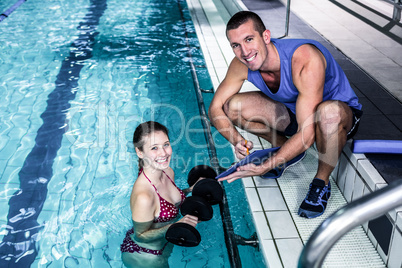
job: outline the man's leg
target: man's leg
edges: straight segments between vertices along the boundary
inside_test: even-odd
[[[347,139],[347,134],[351,128],[353,123],[353,113],[350,107],[346,103],[339,101],[327,101],[320,104],[317,110],[316,117],[316,142],[319,155],[319,163],[316,178],[319,178],[323,180],[328,184],[330,175],[334,169],[337,163],[342,150],[346,143]]]
[[[346,104],[340,101],[327,101],[320,104],[317,109],[316,116],[316,142],[319,155],[319,163],[317,172],[311,184],[308,192],[299,209],[298,214],[303,217],[310,218],[318,217],[324,213],[331,191],[331,186],[329,180],[329,176],[334,169],[338,161],[341,152],[347,140],[347,134],[351,128],[353,123],[353,113],[350,107]]]
[[[251,92],[239,93],[230,98],[224,105],[224,111],[233,124],[249,132],[265,139],[271,143],[275,147],[283,145],[287,139],[286,137],[277,133],[277,130],[283,132],[290,123],[290,118],[286,106],[271,99],[261,92],[255,91]]]

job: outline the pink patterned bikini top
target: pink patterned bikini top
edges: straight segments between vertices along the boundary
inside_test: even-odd
[[[160,195],[157,189],[146,175],[144,171],[142,171],[142,172],[154,188],[160,200],[160,212],[158,217],[153,220],[154,223],[163,222],[168,222],[176,218],[179,213],[179,208],[177,207],[173,204],[169,202],[162,197]],[[180,193],[181,197],[181,201],[179,207],[181,206],[186,197],[182,190],[178,188],[172,179],[163,171],[163,172],[169,179],[178,190]]]

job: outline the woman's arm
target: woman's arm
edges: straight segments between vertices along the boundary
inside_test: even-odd
[[[165,237],[166,232],[168,228],[169,228],[171,224],[166,225],[160,228],[154,229],[150,229],[150,228],[153,223],[153,221],[145,222],[137,222],[133,221],[134,232],[135,240],[139,242],[148,243],[152,243],[153,241],[157,241]]]

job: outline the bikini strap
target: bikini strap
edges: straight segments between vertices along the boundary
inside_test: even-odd
[[[182,204],[185,198],[185,194],[183,192],[175,183],[164,171],[163,172],[169,179],[172,183],[178,190],[181,195],[181,201],[180,205]]]
[[[185,195],[179,187],[178,189],[178,187],[170,177],[162,170],[162,171],[169,179],[172,183],[178,190],[181,195],[181,204],[182,204],[185,198]],[[155,186],[151,181],[146,175],[143,169],[142,172],[144,175],[154,188],[158,196],[163,199],[160,195],[156,187]]]
[[[180,190],[178,191],[181,191],[177,186],[173,180],[163,171],[162,171],[169,179],[176,188]]]
[[[160,197],[159,193],[156,187],[155,186],[147,176],[148,175],[146,175],[144,170],[142,170],[142,172],[146,178],[154,188],[158,196]]]
[[[163,173],[168,177],[171,182],[175,185],[174,181],[166,174],[168,173],[166,173],[162,170]]]

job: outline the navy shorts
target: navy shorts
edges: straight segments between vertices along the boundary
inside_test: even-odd
[[[353,117],[353,124],[351,129],[347,134],[347,139],[351,139],[357,132],[361,117],[363,115],[363,111],[350,107],[352,109]]]
[[[362,116],[363,112],[363,111],[350,107],[352,111],[353,115],[353,124],[351,129],[347,134],[347,139],[351,139],[357,132],[361,116]],[[290,122],[283,133],[286,136],[292,136],[296,133],[298,129],[298,125],[295,114],[288,108],[287,109],[290,118]]]

